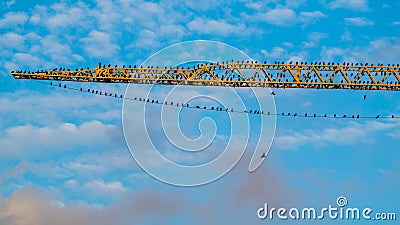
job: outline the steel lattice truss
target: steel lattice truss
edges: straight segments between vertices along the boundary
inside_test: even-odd
[[[209,86],[254,87],[293,88],[338,89],[373,90],[400,90],[400,65],[386,65],[380,64],[376,65],[345,63],[326,63],[322,62],[316,63],[260,63],[251,61],[243,62],[232,62],[200,64],[190,68],[176,67],[141,67],[131,66],[127,67],[107,66],[99,64],[97,68],[78,69],[74,70],[62,68],[49,71],[39,71],[35,72],[25,71],[13,71],[12,75],[17,79],[53,80],[58,81],[92,82],[125,83],[176,85]]]

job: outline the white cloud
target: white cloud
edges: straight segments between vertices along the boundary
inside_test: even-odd
[[[326,15],[320,11],[314,11],[310,12],[301,12],[299,17],[301,22],[305,25],[304,26],[315,24],[318,20],[320,20],[324,18],[327,18],[327,15]]]
[[[244,32],[246,29],[245,25],[240,23],[238,24],[231,24],[226,21],[222,19],[218,20],[210,19],[195,18],[195,19],[188,23],[188,27],[191,31],[195,31],[201,34],[214,34],[223,36],[227,36],[233,34],[245,34]]]
[[[378,171],[381,175],[381,176],[385,178],[385,179],[388,183],[392,183],[394,184],[400,182],[400,174],[398,172],[400,168],[398,165],[394,165],[393,168],[387,169],[378,169]]]
[[[114,169],[126,169],[131,170],[135,168],[134,161],[130,153],[127,148],[123,144],[123,148],[119,148],[114,150],[108,150],[103,152],[89,153],[82,156],[76,159],[76,161],[71,164],[69,163],[65,165],[71,166],[69,165],[74,165],[75,169],[79,169],[80,170],[85,169],[89,172],[101,172],[108,171]]]
[[[13,32],[4,33],[0,35],[0,47],[8,50],[7,55],[13,55],[13,57],[4,58],[6,70],[24,69],[39,69],[45,67],[53,67],[61,62],[64,65],[70,65],[83,59],[81,56],[73,52],[71,47],[75,47],[77,42],[74,37],[66,32],[66,29],[73,28],[79,29],[82,25],[88,21],[84,12],[87,8],[79,3],[69,7],[62,3],[55,3],[48,7],[42,6],[36,6],[29,12],[9,13],[5,15],[0,26],[13,26]],[[30,30],[25,26],[34,25],[39,28],[37,25],[45,27],[45,29],[49,29],[51,34],[47,30],[39,29]],[[18,25],[22,25],[20,29]],[[27,24],[28,19],[30,24]]]
[[[392,22],[391,25],[394,26],[399,26],[400,25],[400,21],[394,21],[396,22]]]
[[[12,56],[3,58],[5,68],[7,72],[18,69],[23,70],[34,70],[52,67],[57,64],[56,59],[63,61],[63,65],[69,64],[79,59],[76,55],[71,53],[69,46],[65,44],[61,44],[57,41],[58,37],[51,35],[49,35],[43,38],[34,32],[25,33],[17,32],[5,32],[4,34],[0,34],[0,49],[4,49],[5,55]]]
[[[123,179],[130,176],[128,173],[135,171],[142,173],[141,169],[137,167],[129,152],[126,148],[121,149],[103,148],[98,148],[95,153],[84,150],[80,151],[80,154],[73,153],[72,159],[67,151],[60,153],[64,156],[60,163],[60,160],[52,161],[56,159],[45,151],[39,154],[42,156],[46,153],[46,157],[41,157],[35,159],[27,154],[23,157],[31,160],[21,160],[18,164],[11,168],[4,171],[0,178],[4,186],[6,191],[14,190],[32,183],[35,178],[45,178],[57,183],[64,180],[64,186],[77,193],[84,185],[80,183],[89,183],[89,186],[97,183],[92,181],[101,178],[114,179],[116,174],[120,174],[119,178]],[[9,185],[14,182],[18,183],[20,187]],[[112,187],[112,182],[103,184]],[[2,159],[8,160],[6,154]],[[108,196],[112,199],[114,196]],[[39,184],[45,185],[43,182]],[[121,144],[124,141],[120,140]],[[26,180],[27,176],[30,179]],[[58,157],[60,154],[56,154]]]
[[[106,0],[98,0],[100,1],[96,1],[96,8],[95,6],[93,10],[88,10],[88,14],[89,18],[95,18],[95,21],[97,21],[98,27],[97,29],[104,31],[109,31],[118,29],[118,26],[121,26],[121,21],[124,19],[126,10],[130,9],[126,6],[118,6],[116,1]],[[132,11],[132,15],[136,13],[136,11]],[[125,15],[129,18],[131,16]]]
[[[313,105],[311,101],[306,101],[304,102],[300,105],[304,108],[309,108]]]
[[[20,51],[24,49],[25,47],[25,37],[17,33],[12,32],[8,32],[0,35],[0,46],[3,48],[13,48]]]
[[[122,1],[100,0],[90,6],[80,1],[72,4],[67,4],[63,2],[52,3],[48,5],[36,5],[28,12],[8,13],[1,16],[2,23],[17,29],[15,34],[25,38],[25,45],[20,45],[20,38],[5,47],[9,52],[5,55],[12,55],[14,50],[9,47],[14,46],[21,53],[30,55],[41,60],[40,65],[53,68],[61,62],[65,65],[77,64],[85,58],[80,54],[81,49],[92,58],[103,58],[112,59],[116,62],[120,61],[125,62],[131,57],[137,58],[135,54],[130,51],[123,57],[118,53],[122,46],[136,47],[140,51],[158,47],[164,43],[175,43],[191,32],[187,32],[186,22],[193,19],[193,13],[183,14],[181,10],[177,10],[176,6],[178,2],[163,1],[159,2],[131,1]],[[26,29],[20,29],[18,25],[33,25],[37,28],[45,28],[35,31],[38,35],[44,37],[39,39],[31,39],[24,33]],[[14,60],[10,60],[2,65],[7,65],[7,70],[14,69],[20,64]],[[26,69],[36,69],[37,63],[30,63],[31,67]],[[3,46],[8,42],[1,42]]]
[[[226,3],[225,1],[219,0],[199,0],[195,1],[174,1],[180,4],[183,4],[188,7],[192,9],[197,10],[205,11],[214,9],[217,7],[223,7]],[[170,0],[169,2],[171,2]],[[202,7],[199,7],[200,6]]]
[[[46,13],[47,8],[43,6],[39,5],[36,5],[32,10],[32,15],[30,16],[29,23],[36,25],[40,24],[43,20],[41,19],[43,19],[41,15],[45,15]]]
[[[293,26],[301,22],[303,27],[314,24],[318,21],[327,17],[328,16],[320,11],[301,12],[298,16],[295,11],[289,8],[277,8],[275,9],[268,9],[266,13],[258,12],[254,13],[256,14],[249,15],[245,13],[241,13],[242,18],[252,22],[264,21],[272,25],[281,26]]]
[[[321,53],[321,60],[324,61],[332,61],[339,60],[337,61],[343,60],[338,57],[342,57],[347,54],[347,51],[348,50],[337,47],[323,47]]]
[[[4,92],[0,94],[0,114],[6,114],[10,116],[4,118],[0,118],[0,126],[3,125],[7,127],[11,126],[15,126],[16,121],[22,124],[34,124],[38,126],[56,126],[65,121],[77,120],[84,121],[98,120],[105,121],[119,121],[121,117],[121,102],[117,100],[108,97],[84,93],[77,91],[66,91],[65,89],[37,83],[32,81],[17,81],[22,83],[27,82],[26,84],[33,88],[41,88],[45,92],[39,92],[32,90],[9,92]],[[109,84],[81,84],[83,83],[75,84],[68,83],[67,86],[77,88],[82,87],[85,91],[87,88],[104,91],[111,93],[123,94],[125,89],[125,85],[116,86]],[[29,112],[35,112],[34,114]]]
[[[285,2],[286,4],[280,3],[283,1],[275,0],[265,0],[263,1],[244,1],[245,3],[245,7],[251,9],[259,11],[265,10],[265,9],[270,7],[271,6],[283,6],[286,8],[297,8],[302,5],[305,5],[307,1],[305,0],[286,0]]]
[[[98,164],[87,164],[79,162],[69,162],[62,165],[67,169],[73,170],[79,173],[80,174],[97,173],[101,173],[106,171],[107,169],[104,165]]]
[[[283,46],[290,48],[293,48],[294,46],[292,42],[283,42],[283,44],[282,42]]]
[[[93,180],[95,181],[91,181],[84,184],[84,187],[90,190],[91,191],[99,193],[110,193],[121,192],[126,191],[126,189],[120,181],[118,181],[107,183],[101,180]]]
[[[164,37],[171,38],[178,40],[182,38],[185,34],[186,33],[186,29],[184,27],[180,25],[175,25],[170,24],[166,25],[161,25],[160,30],[160,35]]]
[[[31,179],[33,176],[38,177],[43,177],[45,176],[51,179],[64,179],[70,175],[70,171],[63,167],[59,167],[54,161],[44,160],[46,162],[38,162],[30,161],[23,159],[15,166],[6,171],[1,177],[4,179],[4,183],[13,182],[11,181],[16,181],[22,186],[27,184],[31,184],[32,181],[28,179],[27,181],[25,175],[28,175]],[[12,190],[16,190],[13,187]]]
[[[376,62],[393,63],[397,63],[400,56],[400,40],[397,38],[387,38],[383,37],[369,42],[367,46],[358,46],[353,49],[348,49],[348,54],[349,60],[346,61],[361,62]]]
[[[355,62],[388,63],[398,63],[398,59],[400,56],[400,40],[397,38],[391,38],[384,37],[371,41],[364,46],[353,46],[348,48],[334,47],[324,47],[321,51],[321,56],[320,56],[322,60],[335,61]]]
[[[113,139],[118,132],[119,134],[119,129],[113,125],[105,125],[98,121],[93,121],[91,122],[87,122],[77,126],[71,123],[64,123],[54,127],[38,127],[31,125],[17,126],[6,129],[4,136],[0,138],[0,146],[2,146],[4,157],[9,156],[16,156],[27,155],[31,156],[38,155],[42,152],[47,152],[47,155],[51,155],[51,152],[56,153],[65,150],[73,150],[77,147],[84,146],[88,149],[93,148],[103,148],[113,142]],[[25,140],[22,142],[19,140]]]
[[[81,21],[85,22],[85,18],[84,17],[86,16],[84,10],[81,10],[82,4],[81,7],[74,7],[76,6],[69,7],[65,4],[61,3],[56,3],[51,6],[51,7],[55,12],[47,18],[45,22],[47,26],[51,29],[58,28],[69,28],[74,26],[78,26],[83,22]]]
[[[34,32],[30,32],[28,33],[24,36],[28,42],[32,44],[32,45],[35,44],[41,40],[42,38],[41,36]]]
[[[275,47],[270,50],[267,50],[263,49],[259,52],[261,52],[262,56],[261,56],[263,60],[272,61],[284,61],[288,62],[290,61],[295,62],[299,62],[306,58],[306,52],[289,52],[286,47],[289,44],[285,43],[287,44],[284,43],[285,47]],[[290,48],[290,43],[289,46]]]
[[[366,0],[335,0],[328,3],[327,7],[331,9],[344,8],[351,9],[357,11],[365,11],[369,10],[368,1]]]
[[[77,3],[70,5],[63,3],[54,3],[48,6],[37,5],[33,8],[31,16],[29,22],[35,25],[40,25],[54,32],[65,32],[65,29],[69,29],[73,28],[82,27],[88,25],[89,20],[87,12],[89,11],[88,7],[81,2],[78,1]]]
[[[54,63],[54,65],[64,65],[64,66],[68,65],[72,63],[71,59],[72,51],[69,45],[60,43],[59,39],[56,36],[52,35],[48,35],[40,40],[41,46],[41,47],[46,55],[51,58],[52,63]]]
[[[79,183],[77,180],[71,179],[69,180],[68,180],[64,182],[64,186],[68,187],[69,188],[74,189],[78,187]]]
[[[270,51],[268,51],[264,49],[261,50],[261,53],[268,59],[272,58],[273,59],[277,59],[286,57],[287,53],[288,54],[287,50],[281,47],[275,47]]]
[[[92,30],[87,37],[81,39],[81,40],[84,44],[84,49],[89,56],[95,58],[112,58],[117,54],[120,49],[118,45],[114,43],[111,36],[108,32],[104,32],[96,30]]]
[[[14,28],[15,26],[22,25],[28,20],[28,16],[26,13],[22,12],[16,12],[18,13],[13,12],[9,12],[9,13],[4,14],[3,18],[0,21],[0,28],[7,28],[9,27]]]
[[[320,40],[328,37],[328,34],[324,33],[317,32],[313,32],[308,35],[308,41],[302,43],[304,47],[311,48],[316,47],[320,44]]]
[[[28,189],[17,192],[6,201],[0,203],[0,223],[6,225],[18,224],[18,225],[41,224],[58,224],[62,225],[75,224],[87,224],[87,221],[94,221],[90,217],[97,207],[86,204],[86,207],[74,207],[74,205],[66,205],[61,201],[55,197],[45,196],[44,193],[34,189]]]
[[[297,7],[305,5],[307,4],[307,0],[286,0],[286,7],[291,8],[299,8]]]
[[[129,46],[127,47],[129,48],[133,47],[140,48],[154,48],[159,46],[160,44],[160,42],[158,40],[157,34],[150,30],[141,30],[139,36],[137,40]]]
[[[165,9],[159,4],[158,4],[154,2],[149,2],[143,1],[140,5],[139,9],[146,13],[154,15],[159,14],[164,14]]]
[[[18,63],[18,68],[12,68],[12,70],[23,69],[27,67],[30,68],[37,68],[41,67],[39,66],[44,64],[44,60],[38,57],[28,53],[15,53],[13,56],[13,62]]]
[[[270,167],[257,170],[249,176],[247,169],[249,159],[239,161],[238,166],[233,169],[232,174],[226,174],[224,182],[214,182],[204,187],[198,187],[190,190],[167,186],[158,182],[154,183],[152,179],[148,179],[151,186],[143,190],[130,191],[124,186],[124,182],[114,180],[108,181],[99,178],[84,182],[80,182],[74,178],[65,180],[64,187],[69,189],[63,193],[64,188],[52,191],[47,190],[40,190],[32,186],[23,188],[0,200],[0,224],[4,225],[57,224],[63,225],[82,224],[91,224],[102,225],[109,224],[122,225],[128,222],[132,224],[176,224],[176,218],[182,218],[183,214],[186,221],[194,221],[199,224],[256,224],[259,219],[254,216],[254,205],[258,206],[260,198],[271,204],[284,206],[294,204],[299,200],[294,200],[297,196],[296,191],[286,184],[279,169]],[[66,192],[77,190],[88,200],[88,195],[96,197],[89,203],[84,200],[78,199],[69,200],[63,197]],[[97,201],[99,195],[104,196],[117,196],[114,202],[107,205],[100,205]],[[230,216],[226,217],[225,211],[231,212]],[[135,182],[141,175],[134,175]]]
[[[21,176],[27,172],[29,171],[34,173],[39,171],[40,169],[41,171],[41,165],[40,165],[36,163],[25,160],[20,161],[15,167],[8,171],[6,175],[4,176],[7,178],[16,178]]]
[[[341,36],[340,40],[343,41],[350,41],[352,40],[352,36],[350,32],[346,30]]]
[[[255,2],[247,2],[245,3],[245,7],[246,7],[250,9],[257,10],[261,10],[265,8],[265,1],[259,1]]]
[[[386,123],[374,121],[369,121],[365,123],[350,122],[349,125],[339,128],[327,128],[320,130],[311,130],[309,129],[301,131],[286,131],[279,135],[276,135],[274,144],[276,148],[288,150],[295,150],[300,148],[306,145],[313,145],[315,146],[328,144],[345,145],[357,145],[361,144],[370,143],[374,141],[372,133],[375,132],[382,132],[386,130],[390,130],[399,126],[399,123]]]
[[[374,25],[374,23],[366,18],[364,17],[355,17],[351,18],[345,18],[345,22],[351,25],[358,26],[370,26]]]
[[[127,223],[138,224],[143,224],[151,221],[160,224],[165,223],[165,221],[171,221],[185,209],[190,205],[189,202],[179,199],[175,200],[173,204],[167,199],[171,196],[164,196],[156,192],[140,192],[136,194],[124,195],[117,204],[107,207],[97,204],[89,204],[86,202],[78,200],[77,201],[65,202],[53,195],[46,194],[42,191],[32,188],[27,188],[16,192],[11,196],[5,200],[0,202],[0,223],[3,225],[25,225],[36,224],[40,225],[49,224],[67,225],[80,224],[89,224],[104,225],[109,224],[122,225]],[[87,185],[91,188],[97,188],[102,187],[108,190],[117,190],[121,189],[119,182],[108,183],[100,182],[93,182]],[[154,219],[155,207],[161,209],[157,213],[160,219]],[[173,214],[174,216],[168,214]]]
[[[11,0],[9,1],[8,1],[1,3],[7,6],[7,8],[9,8],[16,3],[16,0]]]
[[[284,9],[274,9],[270,10],[262,15],[261,19],[269,23],[270,24],[280,26],[288,26],[293,25],[297,22],[296,19],[297,19],[296,14],[292,9],[282,8]]]

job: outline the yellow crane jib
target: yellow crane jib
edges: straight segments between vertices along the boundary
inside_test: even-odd
[[[400,90],[400,65],[390,64],[385,65],[381,64],[343,63],[330,63],[320,62],[310,63],[304,62],[276,63],[259,63],[255,61],[228,61],[219,63],[205,63],[185,68],[180,66],[176,67],[165,67],[151,66],[149,67],[137,66],[120,67],[116,66],[98,64],[97,68],[77,69],[73,70],[61,68],[45,71],[12,71],[11,74],[17,79],[28,79],[43,80],[89,82],[127,83],[148,84],[179,85],[208,86],[249,87],[295,88],[332,89],[375,90]]]

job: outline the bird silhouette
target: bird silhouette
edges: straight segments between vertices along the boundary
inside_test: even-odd
[[[366,100],[367,96],[365,94],[363,98],[365,99],[363,100]]]
[[[266,157],[266,153],[264,152],[261,157],[261,158],[265,158]]]

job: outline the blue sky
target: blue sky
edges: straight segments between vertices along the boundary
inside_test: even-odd
[[[99,61],[108,64],[140,64],[157,51],[172,44],[199,39],[223,42],[241,50],[253,59],[264,61],[317,61],[387,63],[400,63],[400,18],[398,14],[400,3],[396,1],[338,0],[305,1],[242,1],[232,2],[201,0],[191,2],[171,1],[146,2],[121,0],[75,1],[24,1],[12,0],[0,2],[0,88],[0,223],[5,225],[52,224],[263,224],[289,224],[294,221],[261,221],[256,216],[256,210],[267,203],[275,207],[324,207],[335,203],[337,196],[346,196],[351,207],[368,207],[383,212],[396,212],[399,217],[400,161],[399,143],[400,125],[398,120],[367,120],[315,119],[278,117],[275,138],[267,159],[254,173],[248,173],[247,168],[252,151],[247,151],[236,167],[221,179],[204,186],[187,188],[168,185],[158,181],[145,173],[134,161],[125,142],[122,126],[122,100],[61,89],[30,81],[14,80],[10,74],[11,70],[20,69],[25,70],[52,69],[56,67],[78,68],[95,67]],[[273,90],[277,112],[361,115],[400,115],[399,92],[324,90]],[[186,114],[182,114],[182,129],[189,135],[198,135],[197,123],[203,112],[193,112],[194,121]],[[67,84],[70,86],[103,90],[113,93],[124,93],[126,86],[111,84]],[[222,136],[226,134],[227,125],[220,121],[226,115],[209,113],[222,127]],[[322,220],[315,224],[342,224],[343,221]],[[188,164],[216,156],[213,153]],[[351,221],[351,224],[365,224],[369,221]],[[137,97],[144,97],[138,87]],[[392,220],[382,224],[396,224]],[[230,102],[226,97],[220,101]],[[307,224],[311,221],[297,221]]]

